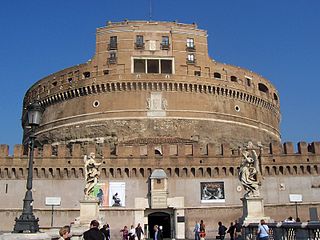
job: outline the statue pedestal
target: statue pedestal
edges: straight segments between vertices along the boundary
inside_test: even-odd
[[[271,222],[271,221],[270,217],[265,216],[264,213],[264,207],[263,198],[259,197],[245,197],[241,199],[243,203],[243,214],[242,219],[244,224],[255,223],[259,223],[261,219],[263,219],[267,222]]]
[[[80,220],[79,218],[80,225],[89,225],[92,220],[99,220],[99,201],[97,200],[81,200],[80,203]]]

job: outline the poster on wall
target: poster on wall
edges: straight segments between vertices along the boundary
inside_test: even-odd
[[[201,195],[201,203],[208,203],[225,202],[224,182],[202,182],[200,183]]]
[[[108,182],[103,182],[96,184],[93,190],[93,196],[97,198],[99,201],[99,206],[101,207],[105,207],[109,206],[108,197],[109,193],[108,186]]]
[[[125,205],[125,182],[110,182],[109,185],[109,206],[114,207],[124,207]]]

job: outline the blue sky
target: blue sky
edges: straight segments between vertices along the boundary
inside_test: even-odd
[[[281,104],[282,120],[281,125],[282,141],[303,142],[319,141],[320,119],[319,97],[320,81],[320,46],[320,0],[270,0],[266,1],[252,0],[233,1],[229,0],[200,0],[196,1],[186,0],[152,0],[152,19],[190,23],[195,22],[199,28],[207,30],[209,35],[209,54],[215,60],[247,68],[269,79],[279,90]],[[95,50],[95,29],[105,25],[106,21],[139,20],[149,20],[149,0],[28,0],[2,0],[0,4],[0,25],[1,29],[0,46],[0,74],[1,84],[0,105],[1,116],[0,121],[0,143],[12,145],[21,143],[22,130],[20,121],[23,96],[27,89],[38,80],[45,76],[64,68],[85,62],[92,57]]]

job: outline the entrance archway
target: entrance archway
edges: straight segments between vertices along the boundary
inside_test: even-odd
[[[152,239],[154,235],[154,229],[153,229],[155,225],[162,226],[162,230],[163,238],[171,238],[171,221],[170,214],[163,212],[156,212],[148,215],[148,224],[150,236],[151,240]]]

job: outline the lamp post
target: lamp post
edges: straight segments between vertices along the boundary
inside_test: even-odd
[[[23,202],[23,209],[22,213],[20,217],[15,219],[15,224],[13,232],[16,233],[20,233],[27,232],[34,233],[39,231],[39,225],[38,223],[39,219],[34,217],[33,210],[32,184],[33,176],[33,159],[34,155],[35,133],[34,134],[35,129],[40,123],[43,110],[40,104],[36,102],[28,106],[27,110],[28,118],[28,124],[31,128],[29,137],[30,143],[28,170],[27,182],[26,186],[27,190]]]

